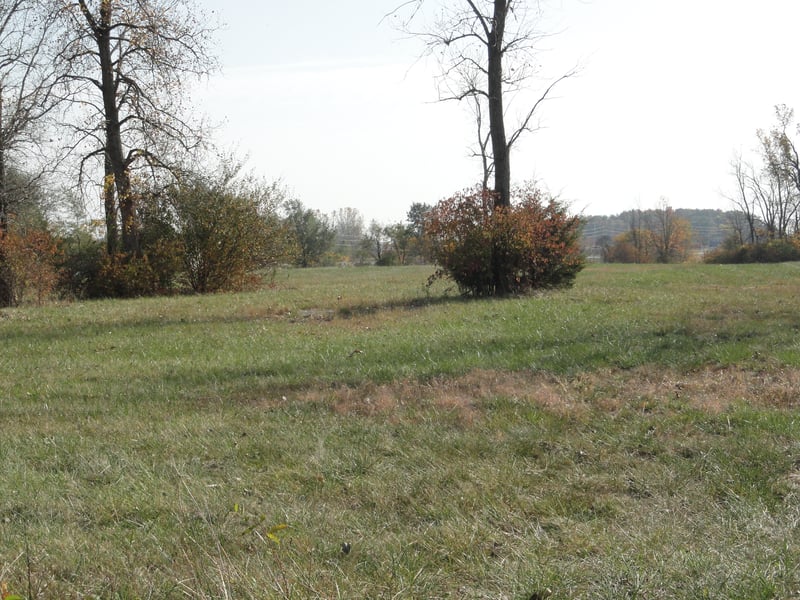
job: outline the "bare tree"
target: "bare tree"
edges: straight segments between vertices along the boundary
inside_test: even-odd
[[[796,196],[787,180],[780,174],[776,172],[768,165],[763,171],[761,176],[751,175],[749,182],[754,204],[759,208],[767,239],[784,239],[790,232],[790,227],[794,221],[794,216],[797,210]]]
[[[474,95],[472,98],[472,109],[476,127],[477,148],[473,151],[472,156],[480,159],[482,175],[481,185],[483,189],[489,189],[489,181],[495,170],[495,165],[492,156],[490,147],[491,139],[491,130],[486,123],[484,103],[480,96]]]
[[[780,171],[782,176],[790,182],[797,192],[800,192],[800,159],[796,145],[789,132],[794,120],[794,110],[783,104],[775,107],[777,124],[766,136],[763,132],[759,132],[759,137],[762,143],[764,155],[770,167]],[[800,126],[796,129],[800,132]]]
[[[654,260],[660,263],[680,262],[686,259],[688,253],[691,236],[691,228],[688,221],[678,217],[666,198],[662,197],[654,211],[650,227],[651,234],[649,238],[653,247]]]
[[[22,190],[9,185],[12,181],[7,175],[9,165],[25,163],[30,168],[32,154],[38,152],[41,145],[36,135],[40,125],[56,105],[52,84],[55,78],[57,63],[52,56],[48,56],[46,40],[52,34],[54,23],[53,14],[38,0],[0,0],[0,234],[7,231],[13,201],[23,196]],[[13,177],[13,182],[20,183],[28,182],[35,184],[42,173],[27,172],[27,178]]]
[[[115,253],[119,249],[133,255],[140,250],[140,226],[137,220],[136,176],[152,181],[176,171],[180,159],[174,154],[192,152],[202,141],[198,124],[187,120],[188,85],[193,79],[207,74],[215,68],[215,61],[208,51],[213,28],[207,25],[192,0],[69,0],[59,12],[64,32],[58,42],[63,49],[62,56],[69,66],[61,81],[65,85],[64,98],[70,101],[74,113],[70,123],[73,133],[72,148],[81,151],[79,181],[84,182],[93,164],[102,165],[108,253]]]
[[[540,97],[521,114],[517,123],[508,131],[506,120],[508,104],[504,95],[521,91],[536,73],[537,44],[544,36],[535,27],[538,10],[531,9],[524,0],[453,0],[443,5],[440,15],[430,30],[416,31],[410,26],[420,11],[424,0],[410,0],[391,14],[396,15],[402,9],[411,10],[400,28],[422,38],[429,53],[441,58],[441,73],[439,80],[440,100],[469,100],[476,120],[478,145],[474,155],[481,158],[483,186],[487,190],[489,178],[494,178],[495,206],[509,206],[511,194],[511,151],[522,134],[537,128],[534,118],[539,107],[558,83],[575,74],[574,68],[549,84]]]
[[[800,166],[796,149],[788,131],[793,120],[793,111],[784,105],[777,105],[775,109],[777,124],[768,132],[759,131],[758,136],[763,160],[762,177],[753,179],[753,191],[758,196],[767,225],[769,237],[782,239],[793,233],[793,228],[797,218],[800,195]]]
[[[732,162],[733,173],[736,183],[736,192],[729,198],[736,209],[742,212],[747,228],[747,243],[758,243],[762,238],[783,239],[797,232],[800,225],[800,161],[795,143],[790,133],[794,112],[784,105],[777,105],[775,109],[777,123],[770,131],[759,130],[757,134],[761,163],[757,165],[747,162],[739,154]]]
[[[757,222],[757,208],[750,184],[752,167],[744,162],[741,153],[734,158],[731,164],[736,183],[736,190],[734,196],[727,196],[735,209],[736,220],[731,224],[737,233],[740,244],[751,243],[756,243],[758,239]]]
[[[798,194],[784,169],[777,163],[767,157],[760,169],[749,163],[743,161],[741,157],[737,157],[732,163],[734,176],[736,181],[736,194],[728,197],[736,209],[742,213],[748,234],[741,236],[747,243],[757,243],[764,239],[783,239],[795,231],[798,214]]]

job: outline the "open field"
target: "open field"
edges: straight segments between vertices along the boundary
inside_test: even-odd
[[[508,599],[635,598],[800,599],[800,264],[762,266],[589,266],[572,289],[518,299],[463,302],[443,283],[423,289],[430,268],[292,270],[278,273],[274,287],[247,294],[96,302],[0,311],[0,579],[10,592],[32,598],[476,598]]]

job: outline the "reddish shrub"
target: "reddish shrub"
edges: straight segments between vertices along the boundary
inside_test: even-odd
[[[427,216],[426,233],[430,241],[434,260],[440,267],[438,275],[451,277],[464,292],[478,296],[515,294],[537,289],[571,284],[584,263],[578,244],[580,222],[577,216],[569,216],[565,206],[533,186],[514,191],[511,207],[494,208],[494,194],[487,190],[468,190],[440,202]]]

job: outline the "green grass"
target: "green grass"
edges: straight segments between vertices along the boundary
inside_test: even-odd
[[[444,283],[424,289],[430,268],[292,270],[278,274],[274,287],[247,294],[81,303],[0,311],[0,578],[11,592],[34,598],[578,598],[800,598],[800,322],[800,264],[764,266],[590,266],[569,290],[510,300],[464,301]]]

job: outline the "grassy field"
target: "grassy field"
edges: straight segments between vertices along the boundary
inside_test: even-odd
[[[589,266],[571,289],[518,299],[464,302],[444,282],[425,290],[429,268],[291,270],[278,273],[273,287],[246,294],[81,303],[0,311],[0,580],[9,592],[28,598],[484,598],[513,600],[631,598],[800,599],[800,264],[765,266]]]

